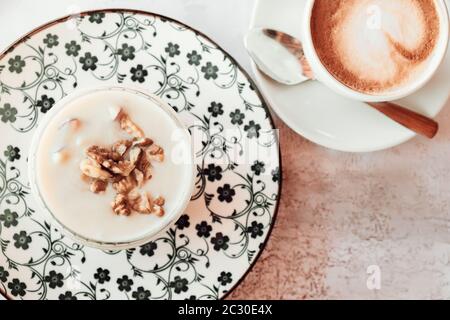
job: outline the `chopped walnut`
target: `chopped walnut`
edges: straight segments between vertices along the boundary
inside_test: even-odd
[[[152,160],[156,161],[161,162],[164,160],[164,151],[160,146],[153,144],[146,150],[149,159]]]
[[[139,213],[144,214],[155,214],[159,216],[164,215],[164,211],[163,206],[165,202],[164,198],[160,197],[153,199],[150,194],[141,194],[136,191],[132,191],[128,196],[129,202],[133,210]]]
[[[138,146],[144,148],[149,146],[153,144],[153,140],[149,138],[143,137],[145,138],[140,138],[138,139],[134,138],[132,143],[134,147],[135,146]]]
[[[137,212],[143,214],[147,214],[152,213],[152,205],[151,200],[148,195],[143,195],[136,191],[135,191],[131,193],[130,192],[129,197],[132,209]]]
[[[134,168],[137,161],[142,150],[138,148],[133,148],[130,152],[130,160],[124,160],[124,156],[117,152],[113,151],[108,151],[108,149],[95,146],[91,146],[87,151],[88,157],[92,159],[109,171],[116,175],[127,176],[131,173]]]
[[[112,149],[113,151],[118,153],[122,158],[131,146],[133,144],[132,141],[128,140],[121,140],[113,144]]]
[[[131,148],[129,156],[130,160],[130,163],[134,166],[136,165],[137,161],[138,161],[142,151],[140,147],[134,146],[136,147]]]
[[[112,120],[115,121],[117,120],[117,118],[122,111],[122,108],[121,108],[117,106],[112,106],[108,108],[109,114]]]
[[[119,123],[122,130],[126,131],[129,134],[136,138],[142,138],[146,137],[142,129],[132,121],[127,113],[122,110],[121,109],[116,118],[116,119]]]
[[[165,199],[162,197],[160,196],[158,197],[153,201],[155,205],[162,206],[164,206],[165,202]]]
[[[134,137],[129,140],[121,140],[116,142],[110,147],[91,146],[86,151],[87,158],[80,163],[80,167],[82,172],[82,179],[90,184],[90,190],[94,193],[100,193],[106,191],[108,184],[111,183],[113,188],[116,192],[115,198],[111,205],[114,212],[119,215],[129,215],[134,211],[143,214],[155,214],[161,217],[164,213],[164,198],[160,197],[153,199],[150,194],[144,194],[141,189],[152,176],[152,168],[151,161],[157,161],[162,162],[164,159],[164,150],[159,146],[154,144],[152,139],[145,137],[143,132],[130,118],[121,108],[117,109],[111,110],[111,115],[115,121],[119,122],[121,128]]]
[[[98,194],[106,191],[108,184],[108,182],[103,180],[96,179],[92,181],[90,187],[91,192]]]
[[[163,207],[165,203],[165,199],[160,196],[153,200],[152,213],[157,215],[158,216],[163,216],[165,212]]]
[[[115,198],[113,202],[111,204],[113,211],[118,215],[122,215],[129,216],[131,213],[131,207],[127,196],[121,193],[118,193]]]
[[[104,148],[97,146],[92,146],[87,149],[86,154],[88,157],[100,164],[102,164],[105,160],[109,160],[118,161],[122,158],[120,154],[116,152],[115,152],[108,148]]]
[[[140,201],[141,199],[141,194],[135,189],[133,189],[127,194],[129,202],[132,207],[136,205],[136,203]]]
[[[145,181],[151,179],[152,175],[152,172],[151,163],[147,154],[147,152],[143,152],[143,153],[136,164],[136,169],[143,173]]]
[[[165,214],[164,208],[161,206],[154,204],[152,208],[152,214],[154,214],[161,217],[162,216]]]
[[[140,170],[136,169],[135,168],[132,172],[132,175],[135,181],[136,181],[137,187],[141,187],[147,179],[145,179],[144,175]]]
[[[53,153],[52,156],[53,161],[59,164],[63,164],[67,163],[70,159],[71,157],[71,153],[65,148],[61,148],[61,149]]]
[[[82,123],[79,119],[75,118],[72,118],[65,121],[60,125],[59,129],[68,128],[69,128],[74,131],[76,131],[80,129],[82,125]]]
[[[69,122],[71,129],[75,131],[80,129],[82,125],[81,121],[78,119],[71,119]]]
[[[131,175],[128,176],[123,178],[117,182],[113,183],[112,185],[115,190],[119,193],[127,194],[128,193],[134,189],[137,185],[137,183],[133,176]]]
[[[112,160],[105,160],[102,164],[102,166],[106,168],[113,173],[117,175],[126,176],[127,176],[131,173],[135,166],[134,164],[127,160],[124,160],[116,162]]]
[[[112,177],[110,173],[107,171],[102,169],[100,165],[91,159],[84,159],[80,164],[80,168],[83,174],[87,176],[95,179],[106,180],[110,179]]]

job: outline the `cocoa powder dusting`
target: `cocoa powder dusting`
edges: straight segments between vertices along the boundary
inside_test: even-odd
[[[394,76],[387,80],[382,81],[367,79],[349,69],[346,65],[344,60],[338,51],[334,36],[336,33],[341,21],[346,18],[347,14],[358,0],[316,0],[313,9],[311,19],[311,30],[314,47],[322,63],[331,74],[339,81],[352,89],[365,93],[374,94],[382,92],[403,84],[408,78],[413,69],[419,64],[426,60],[432,53],[436,45],[440,30],[439,19],[437,9],[433,0],[412,0],[417,6],[420,11],[422,21],[426,31],[424,33],[420,42],[415,48],[409,48],[397,41],[390,35],[385,33],[392,49],[390,56],[395,63],[396,70]],[[355,29],[355,34],[359,31]]]

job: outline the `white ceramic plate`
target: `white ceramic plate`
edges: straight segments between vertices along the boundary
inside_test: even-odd
[[[281,181],[278,143],[267,108],[259,93],[249,78],[229,55],[203,35],[185,25],[168,18],[144,12],[111,9],[103,11],[94,11],[60,19],[42,26],[18,41],[0,56],[0,293],[12,299],[137,299],[144,300],[167,299],[221,299],[234,288],[254,263],[262,250],[274,223]],[[131,249],[107,252],[85,246],[62,235],[38,208],[30,192],[27,174],[27,156],[36,127],[56,102],[76,90],[119,84],[125,86],[138,86],[157,95],[174,109],[193,135],[197,167],[195,190],[188,207],[178,221],[156,234],[149,243]]]
[[[299,134],[316,143],[332,149],[353,152],[366,152],[380,150],[392,147],[405,142],[415,136],[413,132],[399,125],[362,103],[342,97],[333,92],[320,83],[312,81],[292,87],[277,84],[260,73],[253,64],[252,67],[261,90],[265,95],[272,108],[285,123]],[[291,34],[300,39],[301,18],[305,0],[285,0],[281,2],[276,0],[257,0],[250,27],[271,27]],[[448,99],[450,92],[450,49],[439,70],[430,82],[423,89],[408,97],[397,102],[430,117],[435,117],[443,107]],[[450,8],[450,0],[446,0],[446,4]]]

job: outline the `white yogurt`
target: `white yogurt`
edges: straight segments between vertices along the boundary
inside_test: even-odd
[[[155,233],[179,216],[188,202],[191,194],[194,177],[190,136],[188,132],[180,123],[171,109],[156,99],[128,89],[112,88],[90,92],[74,98],[69,98],[54,107],[47,122],[42,124],[35,140],[34,154],[30,156],[30,175],[36,179],[34,189],[39,199],[58,222],[73,235],[83,238],[96,245],[100,243],[118,243],[126,246],[133,242],[144,242],[145,238]],[[149,192],[153,197],[161,196],[165,198],[165,215],[161,217],[136,213],[129,216],[119,216],[114,214],[110,206],[116,193],[110,184],[104,194],[94,194],[89,189],[89,184],[81,179],[80,162],[86,158],[85,149],[91,145],[108,146],[121,139],[131,139],[129,135],[120,129],[119,124],[111,118],[111,110],[120,107],[126,111],[134,122],[144,130],[145,136],[150,138],[164,149],[166,159],[161,163],[153,162],[153,177],[140,189]],[[79,119],[80,125],[68,122],[70,119]],[[186,150],[181,156],[179,149]]]

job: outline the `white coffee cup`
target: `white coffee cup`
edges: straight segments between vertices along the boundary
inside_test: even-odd
[[[376,102],[397,100],[412,94],[424,86],[430,80],[437,70],[445,56],[449,40],[449,20],[447,8],[444,0],[435,0],[436,7],[439,18],[440,31],[438,39],[429,61],[427,63],[426,69],[421,72],[417,78],[400,87],[381,94],[369,94],[357,91],[348,87],[333,76],[322,63],[314,47],[311,30],[311,18],[315,0],[307,0],[303,16],[302,35],[302,41],[305,55],[317,80],[336,92],[342,95],[355,100],[370,102]]]

